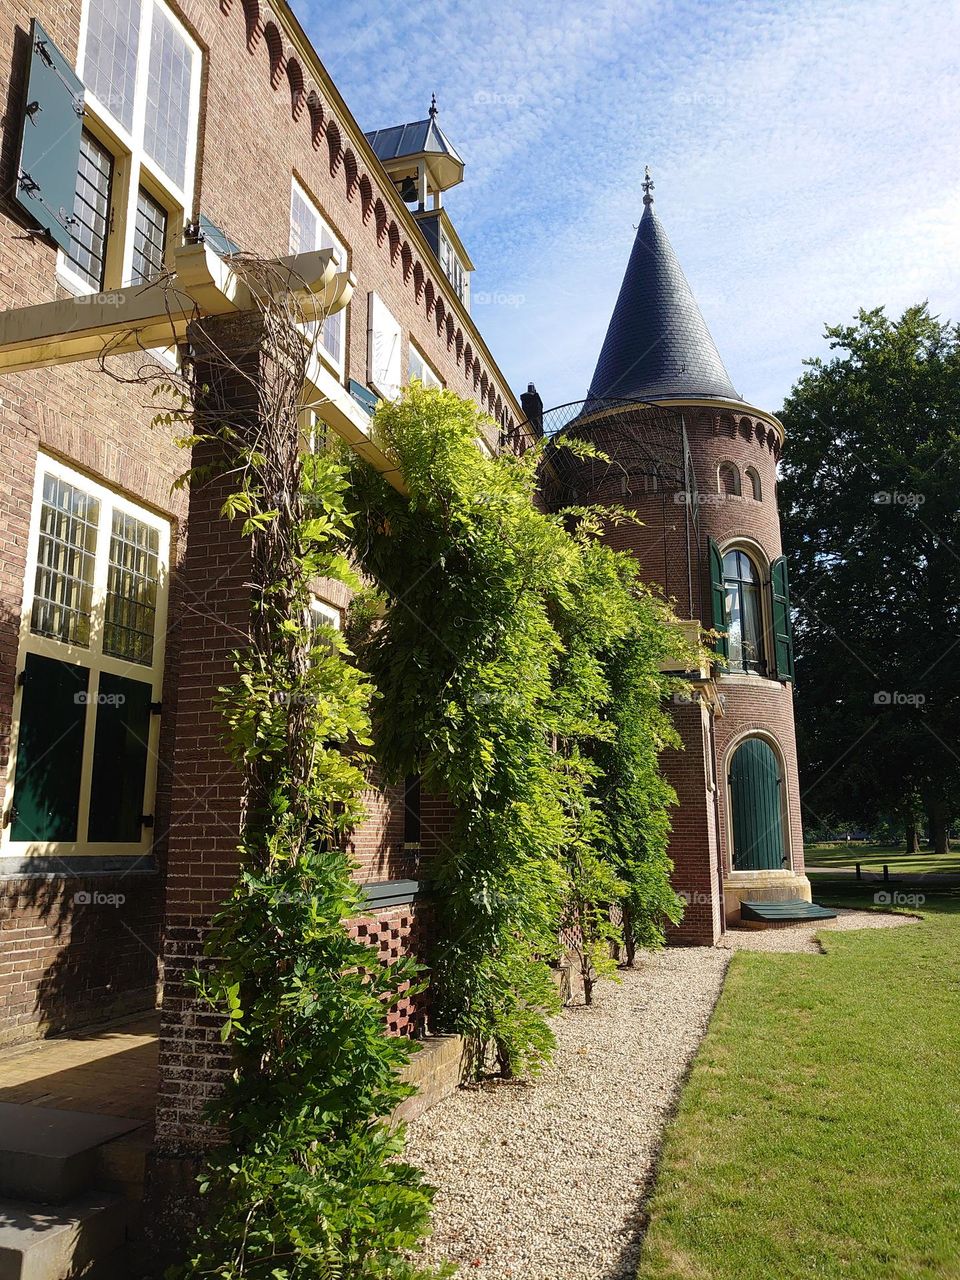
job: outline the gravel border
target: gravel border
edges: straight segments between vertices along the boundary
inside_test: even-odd
[[[639,1255],[644,1199],[653,1179],[664,1126],[671,1116],[690,1062],[705,1033],[730,960],[729,951],[707,948],[673,948],[640,958],[636,969],[622,972],[622,981],[597,984],[594,1006],[566,1009],[553,1021],[558,1043],[554,1061],[535,1084],[498,1084],[460,1090],[408,1126],[408,1154],[437,1188],[433,1236],[423,1256],[434,1263],[449,1258],[479,1280],[633,1280]]]

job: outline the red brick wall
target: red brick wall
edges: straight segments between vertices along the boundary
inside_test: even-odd
[[[298,36],[287,38],[282,66],[271,68],[263,28],[274,17],[266,8],[249,36],[240,3],[191,0],[179,10],[205,51],[197,207],[251,252],[288,252],[290,181],[296,173],[347,246],[359,285],[347,318],[345,376],[366,382],[367,292],[375,289],[451,388],[481,401],[508,429],[523,416],[412,222],[381,187],[375,161],[322,70],[299,51],[309,101],[293,101],[285,68]],[[216,725],[193,723],[192,754],[180,750],[174,766],[172,738],[178,688],[197,690],[218,666],[218,655],[194,654],[181,679],[177,663],[181,612],[176,575],[172,585],[154,850],[162,873],[124,886],[115,874],[96,878],[99,892],[125,894],[126,902],[105,921],[71,902],[82,883],[67,875],[51,883],[30,878],[0,881],[0,903],[6,943],[0,963],[0,1037],[21,1038],[44,1029],[80,1024],[154,999],[173,766],[194,831],[201,831],[232,784],[217,771]],[[38,447],[169,517],[174,526],[173,565],[184,556],[186,500],[170,486],[189,463],[164,429],[154,428],[144,389],[119,385],[90,362],[0,378],[0,767],[6,767],[31,500]],[[36,15],[67,58],[76,60],[80,2],[1,0],[0,67],[7,109],[0,130],[0,192],[9,192],[15,178],[29,21]],[[55,250],[30,234],[12,201],[0,200],[0,307],[16,307],[68,296],[55,280]],[[229,878],[230,838],[210,833],[211,856],[193,881],[178,867],[170,886],[171,908],[179,922],[169,944],[175,957],[189,945],[190,918],[207,910]],[[410,859],[397,852],[396,832],[403,829],[400,797],[370,795],[371,821],[356,837],[356,853],[367,880],[407,874]],[[195,579],[183,602],[189,619],[205,597],[205,584]],[[110,366],[130,376],[135,362],[122,357]],[[398,120],[415,104],[397,103]]]

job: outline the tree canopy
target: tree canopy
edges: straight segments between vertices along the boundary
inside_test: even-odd
[[[779,492],[784,541],[789,556],[796,632],[798,741],[807,827],[897,818],[909,830],[925,812],[940,850],[946,849],[949,824],[960,811],[960,552],[960,335],[956,326],[936,318],[924,304],[910,307],[895,321],[881,309],[860,312],[855,323],[826,328],[833,357],[811,360],[780,411],[788,435]]]

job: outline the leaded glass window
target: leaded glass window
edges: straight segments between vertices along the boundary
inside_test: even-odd
[[[167,213],[144,189],[139,188],[133,250],[133,283],[146,282],[157,278],[163,273],[167,228]]]
[[[116,509],[113,514],[109,559],[103,643],[103,652],[149,666],[152,654],[159,575],[159,534],[158,529]]]
[[[85,130],[82,134],[73,217],[71,246],[64,254],[72,267],[91,288],[98,291],[103,288],[113,168],[113,157]]]
[[[731,550],[723,556],[725,607],[727,623],[729,668],[763,673],[766,667],[763,643],[762,610],[759,573],[748,554],[740,550]]]
[[[153,11],[144,135],[145,151],[163,172],[181,188],[185,185],[193,63],[192,51],[182,32],[159,6],[154,5]]]
[[[33,603],[31,613],[31,630],[36,634],[83,647],[89,646],[94,572],[99,512],[99,501],[55,474],[44,476]]]
[[[129,132],[132,128],[134,116],[141,17],[141,0],[88,0],[83,76],[87,86],[100,102]]]

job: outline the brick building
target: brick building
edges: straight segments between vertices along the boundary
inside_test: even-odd
[[[602,449],[604,460],[584,462],[559,449],[547,458],[543,488],[553,506],[584,500],[614,503],[635,513],[640,523],[611,524],[608,541],[638,556],[646,580],[659,585],[680,616],[716,631],[721,662],[691,674],[696,695],[675,700],[673,713],[684,751],[664,754],[665,772],[678,794],[670,846],[675,882],[688,904],[674,941],[713,945],[728,923],[738,923],[741,901],[790,901],[800,916],[811,895],[804,865],[792,699],[793,659],[786,563],[782,553],[776,491],[776,469],[784,434],[778,419],[748,404],[736,393],[654,207],[653,184],[647,175],[642,218],[586,400],[544,413],[532,385],[522,400],[547,433],[588,440]]]
[[[693,673],[697,695],[674,708],[686,749],[666,761],[679,797],[671,848],[688,911],[676,940],[713,944],[744,896],[810,897],[803,869],[790,684],[792,657],[776,502],[780,423],[737,397],[654,211],[649,190],[633,254],[586,402],[545,416],[534,390],[516,400],[470,315],[470,260],[443,199],[463,178],[463,162],[441,127],[435,102],[421,120],[363,133],[284,0],[41,0],[32,8],[4,0],[0,62],[8,81],[0,147],[0,763],[5,771],[0,863],[0,1047],[151,1009],[163,989],[157,1151],[171,1161],[210,1142],[201,1109],[227,1068],[216,1019],[197,1010],[185,987],[213,909],[234,884],[241,787],[221,748],[214,691],[231,676],[230,654],[250,612],[246,546],[221,517],[218,485],[173,487],[189,461],[155,417],[137,373],[146,361],[171,364],[214,340],[256,370],[261,341],[239,250],[276,259],[306,299],[322,298],[325,312],[304,391],[304,442],[331,429],[395,483],[390,460],[368,439],[371,408],[413,377],[475,399],[493,420],[486,448],[515,448],[542,429],[585,432],[602,442],[612,463],[579,472],[551,457],[543,480],[548,499],[596,497],[634,506],[644,525],[611,528],[688,618],[722,629],[730,666]],[[442,801],[371,781],[367,819],[352,838],[369,912],[354,929],[385,954],[418,949],[431,924],[418,890],[419,870],[451,823]],[[392,1031],[421,1032],[424,1007],[406,1001],[391,1013]],[[346,602],[341,591],[318,589],[316,611],[337,626]]]

